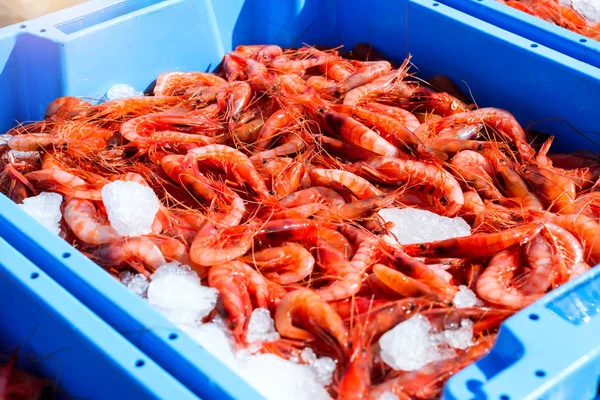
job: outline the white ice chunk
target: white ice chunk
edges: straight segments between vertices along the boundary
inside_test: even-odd
[[[471,320],[463,320],[459,329],[448,330],[437,333],[432,331],[432,326],[425,316],[418,314],[401,323],[383,335],[379,340],[381,351],[381,356],[384,362],[394,369],[409,371],[418,369],[432,362],[456,356],[455,348],[464,349],[471,345],[473,335],[472,324]]]
[[[271,317],[269,310],[264,308],[258,308],[253,310],[248,327],[247,340],[248,343],[261,342],[273,342],[281,337],[275,328],[274,321]]]
[[[144,92],[139,92],[131,86],[126,84],[116,84],[111,87],[107,93],[107,98],[109,101],[134,97],[139,97],[144,95]]]
[[[445,341],[450,347],[457,349],[465,349],[472,345],[473,331],[473,322],[468,319],[462,319],[460,328],[453,330],[445,330],[443,333]]]
[[[324,386],[331,384],[333,377],[333,373],[336,369],[336,365],[335,361],[331,358],[327,357],[323,357],[319,358],[317,356],[311,348],[308,347],[303,349],[300,356],[303,363],[307,364],[312,368],[316,378],[317,382]]]
[[[387,208],[382,209],[378,212],[379,216],[387,223],[391,223],[390,233],[395,236],[398,242],[402,244],[406,244],[423,243],[457,237],[468,236],[471,234],[470,226],[460,217],[454,218],[450,218],[438,215],[429,211],[412,208]]]
[[[385,392],[377,399],[380,400],[400,400],[398,396],[396,394],[389,392]]]
[[[331,399],[328,393],[325,389],[317,380],[312,368],[305,364],[298,364],[281,358],[272,354],[261,354],[241,358],[239,361],[239,370],[240,376],[261,393],[267,400],[310,400]]]
[[[200,280],[196,274],[186,268],[178,267],[172,264],[168,264],[160,268],[153,276],[147,292],[148,299],[149,303],[158,309],[172,322],[176,324],[192,324],[196,323],[210,313],[215,306],[217,301],[218,291],[213,288],[202,286]]]
[[[147,278],[143,275],[139,274],[133,274],[128,271],[124,271],[119,275],[121,282],[133,292],[139,296],[143,298],[147,298],[147,292],[149,285]]]
[[[207,323],[202,325],[194,324],[180,324],[179,327],[202,346],[216,358],[222,362],[232,370],[237,370],[237,359],[233,352],[230,341],[222,329],[215,323]]]
[[[593,23],[600,22],[600,2],[597,0],[571,0],[571,4],[573,9],[578,12],[586,18],[589,23]]]
[[[21,209],[31,216],[53,233],[60,234],[60,221],[62,217],[60,209],[63,198],[60,194],[47,192],[43,192],[37,196],[24,199],[23,204],[18,205]]]
[[[380,338],[379,343],[381,350],[381,356],[384,362],[396,370],[404,370],[408,371],[418,369],[431,362],[439,360],[443,357],[437,347],[441,344],[437,336],[428,334],[432,328],[428,320],[418,314],[406,321],[401,323],[386,333]]]
[[[105,185],[102,190],[102,199],[107,211],[108,218],[112,226],[120,235],[127,236],[137,236],[151,233],[151,228],[159,208],[159,201],[151,188],[136,182],[122,181],[115,181]]]
[[[471,307],[483,304],[477,297],[475,293],[466,286],[464,285],[460,285],[459,290],[456,294],[454,298],[453,302],[456,308],[462,308]]]
[[[24,151],[10,150],[8,153],[12,154],[17,160],[34,159],[39,158],[39,152],[35,151],[30,152]]]

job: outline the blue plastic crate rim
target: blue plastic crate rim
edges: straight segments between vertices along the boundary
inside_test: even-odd
[[[50,381],[59,387],[52,390],[63,397],[99,399],[103,398],[158,399],[174,398],[181,399],[198,399],[194,395],[142,352],[136,348],[56,283],[43,271],[20,254],[0,238],[0,290],[3,300],[0,304],[0,345],[3,357],[18,347],[19,362],[23,367]]]
[[[554,145],[564,151],[598,148],[595,115],[600,103],[600,76],[594,67],[431,0],[380,0],[369,3],[367,13],[364,1],[276,0],[129,0],[93,0],[79,6],[0,31],[0,56],[4,64],[0,79],[0,128],[7,129],[19,122],[40,119],[48,103],[62,95],[83,96],[104,94],[114,83],[127,83],[142,91],[161,73],[170,70],[212,71],[218,66],[224,53],[241,44],[274,43],[286,48],[306,43],[333,47],[368,42],[397,62],[409,55],[424,78],[442,72],[473,96],[479,106],[493,106],[510,110],[524,126],[558,136]],[[259,395],[195,342],[175,328],[149,306],[63,240],[42,229],[4,196],[0,196],[0,235],[188,387],[203,398],[234,399],[260,399]],[[597,342],[584,334],[598,322],[590,315],[588,323],[573,324],[544,305],[560,294],[577,297],[581,303],[580,316],[593,304],[577,282],[596,281],[596,271],[568,284],[533,306],[539,318],[533,326],[527,309],[506,323],[491,357],[471,367],[452,378],[445,395],[463,399],[495,392],[495,385],[511,388],[501,394],[515,398],[590,398],[596,390],[597,372],[591,375],[587,366],[597,358]],[[568,341],[578,341],[578,353],[569,354],[536,346],[542,341],[533,341],[530,335],[545,335],[556,330],[557,334],[569,333]],[[519,380],[503,378],[525,366]],[[575,361],[577,354],[586,354],[589,362]],[[573,310],[562,314],[584,321]],[[544,376],[536,376],[537,369],[544,370]]]
[[[440,0],[440,2],[494,25],[533,41],[537,44],[551,48],[559,52],[596,67],[600,68],[600,42],[583,36],[554,24],[535,17],[494,0]]]

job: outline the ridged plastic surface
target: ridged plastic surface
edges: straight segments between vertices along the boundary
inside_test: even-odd
[[[600,68],[600,42],[583,36],[561,27],[510,7],[495,0],[439,0],[442,3],[506,30],[531,40],[539,44],[555,50],[596,67]]]
[[[591,133],[598,125],[596,116],[600,105],[600,80],[598,69],[431,0],[324,1],[320,0],[214,0],[95,0],[26,24],[26,29],[16,26],[0,31],[0,60],[5,66],[0,76],[0,128],[10,128],[15,122],[40,119],[47,104],[60,95],[86,96],[105,93],[113,83],[128,83],[142,91],[162,72],[170,70],[213,71],[225,53],[240,44],[273,43],[286,47],[307,44],[350,47],[360,42],[371,43],[393,60],[400,61],[410,54],[422,78],[441,73],[453,78],[481,106],[495,106],[512,111],[524,126],[558,136],[554,145],[564,151],[580,149],[599,150]],[[4,197],[0,195],[0,235],[187,386],[205,399],[260,399],[253,390],[186,335],[168,339],[179,332],[147,304],[114,281],[108,274],[59,238],[47,232]],[[453,377],[445,395],[449,398],[498,398],[493,386],[513,388],[520,398],[536,398],[541,392],[564,398],[583,399],[597,382],[598,376],[585,366],[596,361],[595,346],[599,341],[584,334],[595,320],[574,325],[544,308],[547,300],[558,296],[554,293],[533,307],[543,307],[535,324],[528,317],[529,309],[506,322],[492,356],[485,359],[487,375],[473,374],[475,366]],[[559,348],[577,342],[578,353],[589,355],[585,364],[571,352]],[[508,373],[529,359],[531,368],[514,378]],[[576,283],[569,283],[555,293],[580,293]],[[556,332],[554,347],[536,337],[547,339]],[[540,378],[533,373],[542,367],[546,374]],[[581,296],[583,311],[590,297]],[[582,279],[595,281],[595,272]],[[570,303],[555,303],[556,308]]]
[[[3,361],[8,359],[18,347],[19,366],[52,381],[60,398],[99,399],[183,399],[190,400],[199,399],[153,361],[114,330],[55,282],[43,271],[13,249],[4,240],[0,239],[0,347]]]

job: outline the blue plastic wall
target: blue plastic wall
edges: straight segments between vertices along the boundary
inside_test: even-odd
[[[596,67],[600,67],[600,42],[583,36],[515,9],[493,0],[440,0],[440,2],[487,22],[569,56]]]
[[[370,42],[395,61],[403,60],[409,53],[423,78],[438,73],[450,76],[481,106],[495,106],[512,111],[523,125],[557,135],[556,146],[565,151],[580,149],[598,150],[596,113],[600,105],[600,74],[596,68],[493,26],[431,0],[324,1],[320,0],[214,0],[93,0],[80,6],[0,32],[0,60],[6,60],[0,79],[0,101],[0,128],[8,128],[16,122],[41,118],[47,103],[61,95],[100,96],[114,83],[130,83],[140,90],[145,89],[159,73],[170,70],[214,70],[220,62],[222,55],[239,44],[274,43],[284,46],[297,46],[303,43],[351,47],[358,42]],[[106,273],[59,238],[43,230],[4,196],[0,196],[0,235],[197,394],[208,399],[252,399],[260,397],[186,335],[182,335],[143,301],[118,284]],[[568,375],[585,387],[596,384],[598,374],[579,374],[581,362],[569,363],[575,358],[561,358],[548,351],[538,353],[534,361],[544,365],[546,376],[539,377],[526,373],[510,383],[533,395],[542,387],[565,396],[574,387],[560,377]],[[496,372],[507,369],[531,352],[529,330],[537,326],[536,335],[545,335],[563,320],[543,317],[531,326],[525,312],[507,323],[500,336],[500,345],[491,360]],[[508,384],[498,380],[502,373],[485,378],[478,375],[475,392],[481,395],[489,383]],[[453,380],[452,390],[461,393],[474,386],[459,374]],[[590,348],[590,360],[595,357],[593,341],[578,343]],[[563,286],[563,292],[578,293],[574,283]]]
[[[0,357],[5,363],[18,347],[19,362],[21,367],[49,379],[55,387],[55,391],[61,398],[112,399],[198,399],[194,395],[143,353],[132,345],[54,281],[44,272],[0,239]]]

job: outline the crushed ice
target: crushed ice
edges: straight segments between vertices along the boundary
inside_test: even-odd
[[[476,306],[484,304],[479,300],[474,292],[464,285],[460,285],[459,290],[456,294],[453,300],[454,306],[457,308],[463,308]]]
[[[159,268],[152,276],[147,292],[148,301],[165,315],[173,324],[195,324],[210,313],[216,305],[218,293],[216,289],[201,285],[198,275],[187,266],[181,266],[177,263],[170,263]]]
[[[145,94],[143,92],[139,92],[131,86],[127,84],[115,84],[108,91],[106,96],[109,101],[122,99],[134,97],[140,97]]]
[[[322,400],[331,399],[325,387],[331,383],[336,361],[327,357],[319,357],[310,349],[305,349],[301,354],[300,360],[293,361],[284,359],[272,354],[254,354],[248,351],[234,352],[229,338],[218,319],[211,323],[202,323],[202,318],[210,313],[216,305],[218,293],[215,289],[203,286],[197,274],[190,267],[176,263],[170,263],[161,267],[151,276],[147,292],[148,301],[171,321],[232,370],[269,400]],[[252,314],[248,329],[248,340],[267,341],[279,339],[279,335],[274,328],[274,322],[267,309],[255,309]],[[137,275],[129,274],[121,274],[121,281],[133,290]]]
[[[378,213],[386,224],[391,224],[390,232],[400,244],[409,244],[430,242],[440,240],[457,237],[468,236],[471,234],[471,229],[465,220],[459,217],[455,218],[450,218],[438,215],[429,211],[410,208],[398,209],[400,208],[388,208],[381,209]],[[385,240],[391,240],[387,236]]]
[[[382,358],[385,363],[396,370],[412,371],[420,368],[432,362],[450,358],[456,355],[455,349],[465,349],[471,345],[473,334],[473,323],[467,319],[461,321],[461,326],[456,329],[439,332],[433,332],[432,325],[424,316],[418,314],[401,323],[383,335],[379,340]]]
[[[52,232],[56,234],[60,234],[60,221],[62,217],[60,208],[62,203],[63,198],[60,194],[47,192],[43,192],[36,196],[27,198],[23,200],[23,204],[17,204],[20,208]]]
[[[121,282],[133,292],[139,296],[143,298],[147,298],[147,292],[149,285],[147,278],[143,275],[139,274],[134,274],[128,271],[123,271],[119,276]]]
[[[102,200],[106,208],[109,221],[116,232],[123,236],[137,236],[151,233],[151,228],[159,208],[160,203],[154,192],[151,188],[136,182],[122,181],[115,181],[105,185],[102,190]]]
[[[258,308],[253,310],[248,327],[247,337],[246,340],[248,343],[263,342],[273,342],[281,337],[275,328],[273,319],[271,318],[269,310],[264,308]]]
[[[400,400],[398,396],[396,394],[389,392],[385,392],[377,399],[380,400]]]

